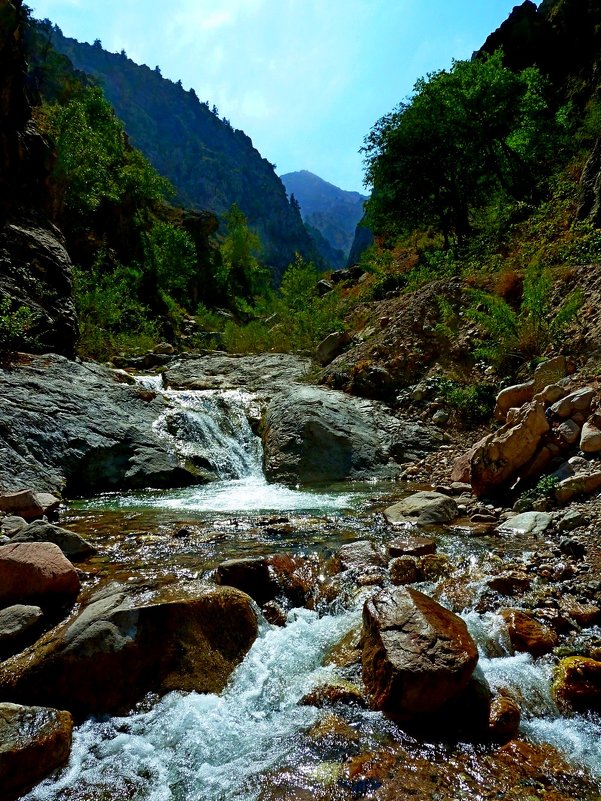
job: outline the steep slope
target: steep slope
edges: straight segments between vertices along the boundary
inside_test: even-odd
[[[302,217],[305,223],[318,230],[335,250],[343,252],[342,261],[334,266],[344,266],[352,245],[356,227],[363,216],[363,205],[367,198],[359,193],[346,191],[341,189],[306,170],[281,175],[281,179],[289,195],[293,195],[300,206]]]
[[[107,97],[124,123],[132,143],[142,151],[157,170],[171,181],[177,190],[177,201],[196,210],[208,209],[221,216],[236,202],[261,238],[264,248],[263,259],[278,273],[293,260],[295,250],[307,256],[313,255],[313,246],[297,209],[288,202],[285,189],[270,163],[254,148],[251,140],[243,131],[237,130],[210,110],[207,102],[200,102],[193,90],[187,92],[177,83],[164,79],[158,70],[136,64],[124,54],[108,53],[98,43],[91,45],[66,37],[55,25],[52,30],[52,43],[57,50],[69,57],[76,67],[99,80]]]

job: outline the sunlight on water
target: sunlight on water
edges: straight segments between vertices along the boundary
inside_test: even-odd
[[[58,801],[77,788],[72,798],[84,799],[92,788],[128,788],[126,798],[138,801],[224,801],[234,798],[249,801],[257,797],[259,790],[253,777],[284,763],[298,745],[296,737],[320,716],[320,711],[310,706],[299,706],[298,701],[311,689],[331,676],[331,669],[320,666],[323,656],[361,617],[357,609],[339,616],[319,618],[316,613],[306,610],[294,610],[285,628],[266,627],[221,696],[172,693],[164,698],[149,712],[103,722],[86,722],[76,731],[70,764],[57,779],[44,782],[27,797],[31,801]]]

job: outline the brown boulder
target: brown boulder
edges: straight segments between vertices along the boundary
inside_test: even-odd
[[[339,572],[352,569],[364,571],[374,567],[385,567],[387,562],[381,550],[371,542],[366,540],[358,540],[358,541],[347,543],[340,548],[334,557],[332,567],[335,572]]]
[[[219,565],[216,572],[216,582],[221,585],[234,587],[246,593],[261,606],[279,599],[291,606],[303,606],[313,594],[318,571],[318,562],[310,558],[285,554],[277,554],[265,557],[253,557],[229,560]]]
[[[372,707],[406,718],[432,713],[457,696],[467,687],[478,660],[477,648],[463,620],[427,596],[411,588],[397,588],[382,591],[366,602],[363,612],[363,679]]]
[[[516,651],[527,652],[535,656],[540,656],[549,652],[558,644],[557,634],[552,629],[538,621],[527,613],[517,609],[501,609],[498,614],[505,620],[512,646]]]
[[[258,624],[252,601],[248,595],[229,587],[212,587],[193,582],[161,591],[146,587],[134,592],[129,588],[113,586],[100,593],[75,617],[49,632],[24,652],[0,664],[0,694],[8,700],[66,708],[79,717],[94,714],[126,712],[149,691],[163,693],[173,690],[208,692],[221,692],[235,666],[242,660],[257,636]]]
[[[19,543],[0,546],[0,603],[6,606],[34,599],[42,598],[46,601],[53,599],[62,599],[76,596],[80,589],[80,581],[74,567],[66,558],[56,544],[45,543]]]
[[[597,453],[601,452],[601,428],[596,424],[590,420],[585,422],[582,428],[580,443],[579,448],[585,453]]]
[[[519,474],[520,469],[533,457],[541,441],[542,436],[549,430],[549,424],[545,415],[545,404],[540,401],[534,401],[521,407],[515,421],[504,426],[487,436],[472,448],[470,458],[470,481],[475,495],[481,497],[502,487]]]
[[[589,495],[594,493],[601,489],[601,471],[596,471],[591,473],[576,474],[560,481],[556,486],[554,490],[555,497],[557,502],[564,504],[568,503],[575,498],[581,495]]]
[[[489,735],[492,741],[504,743],[508,741],[517,735],[521,718],[521,712],[519,707],[513,699],[504,695],[498,695],[493,698],[490,706],[489,719]]]
[[[398,538],[392,541],[388,545],[388,552],[391,557],[408,556],[420,556],[436,553],[436,545],[435,541],[429,538],[416,536],[407,536],[409,537]]]
[[[418,567],[416,559],[408,555],[403,557],[397,557],[392,560],[389,566],[390,577],[391,581],[394,585],[404,585],[414,583],[421,580],[421,572]]]
[[[67,711],[36,707],[25,707],[8,703],[0,703],[0,784],[3,801],[12,801],[28,791],[49,774],[66,763],[70,755],[73,724],[72,716]]]
[[[15,492],[5,493],[0,494],[0,511],[5,512],[7,514],[21,517],[28,521],[38,519],[44,516],[51,518],[57,511],[60,504],[60,500],[50,493],[40,492],[36,492],[30,489],[26,489]]]

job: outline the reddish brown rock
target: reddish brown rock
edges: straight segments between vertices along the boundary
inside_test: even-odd
[[[381,550],[371,542],[364,540],[360,540],[343,545],[336,554],[333,561],[333,569],[338,572],[351,569],[364,570],[375,567],[385,567],[387,562]]]
[[[363,679],[372,706],[404,718],[409,718],[435,712],[447,702],[456,697],[467,687],[478,660],[478,652],[463,620],[427,596],[411,588],[398,588],[382,591],[365,603],[363,615]]]
[[[408,556],[421,556],[436,553],[436,544],[434,540],[426,537],[413,536],[409,536],[395,539],[388,544],[388,552],[391,557]]]
[[[601,429],[597,423],[590,421],[585,422],[582,428],[580,443],[579,448],[585,453],[597,453],[601,452]]]
[[[6,606],[34,599],[44,598],[46,600],[77,596],[80,589],[80,581],[74,567],[65,557],[57,545],[50,543],[19,543],[0,546],[0,603]]]
[[[540,656],[551,651],[558,643],[557,634],[552,629],[538,621],[529,614],[517,609],[503,609],[498,612],[506,623],[511,643],[515,651],[527,652],[535,656]]]
[[[528,590],[531,584],[531,579],[527,574],[520,572],[510,571],[501,573],[486,582],[489,588],[503,595],[513,595],[520,594]]]
[[[492,740],[496,742],[503,743],[508,741],[517,735],[518,730],[521,718],[521,713],[518,705],[513,699],[504,695],[498,695],[493,698],[490,706],[489,717],[489,735]]]
[[[41,518],[43,516],[52,517],[56,512],[60,504],[60,500],[50,493],[40,492],[36,492],[30,489],[26,489],[15,492],[0,494],[0,511],[13,515],[19,516],[28,521]]]
[[[0,703],[0,788],[3,801],[10,801],[24,794],[49,774],[66,763],[70,754],[73,724],[72,716],[67,712],[53,709],[36,707],[26,707],[8,703]]]
[[[404,585],[413,583],[421,580],[421,572],[418,567],[417,561],[413,557],[406,556],[404,557],[398,557],[392,560],[389,566],[390,577],[391,581],[394,585]]]

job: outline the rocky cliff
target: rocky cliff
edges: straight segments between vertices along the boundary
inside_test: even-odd
[[[72,296],[71,265],[61,234],[51,221],[51,199],[47,181],[52,161],[52,150],[31,121],[31,109],[25,93],[25,63],[21,43],[22,22],[24,13],[21,0],[0,0],[0,350],[4,351],[27,345],[29,350],[51,350],[72,356],[77,336],[77,322]]]

